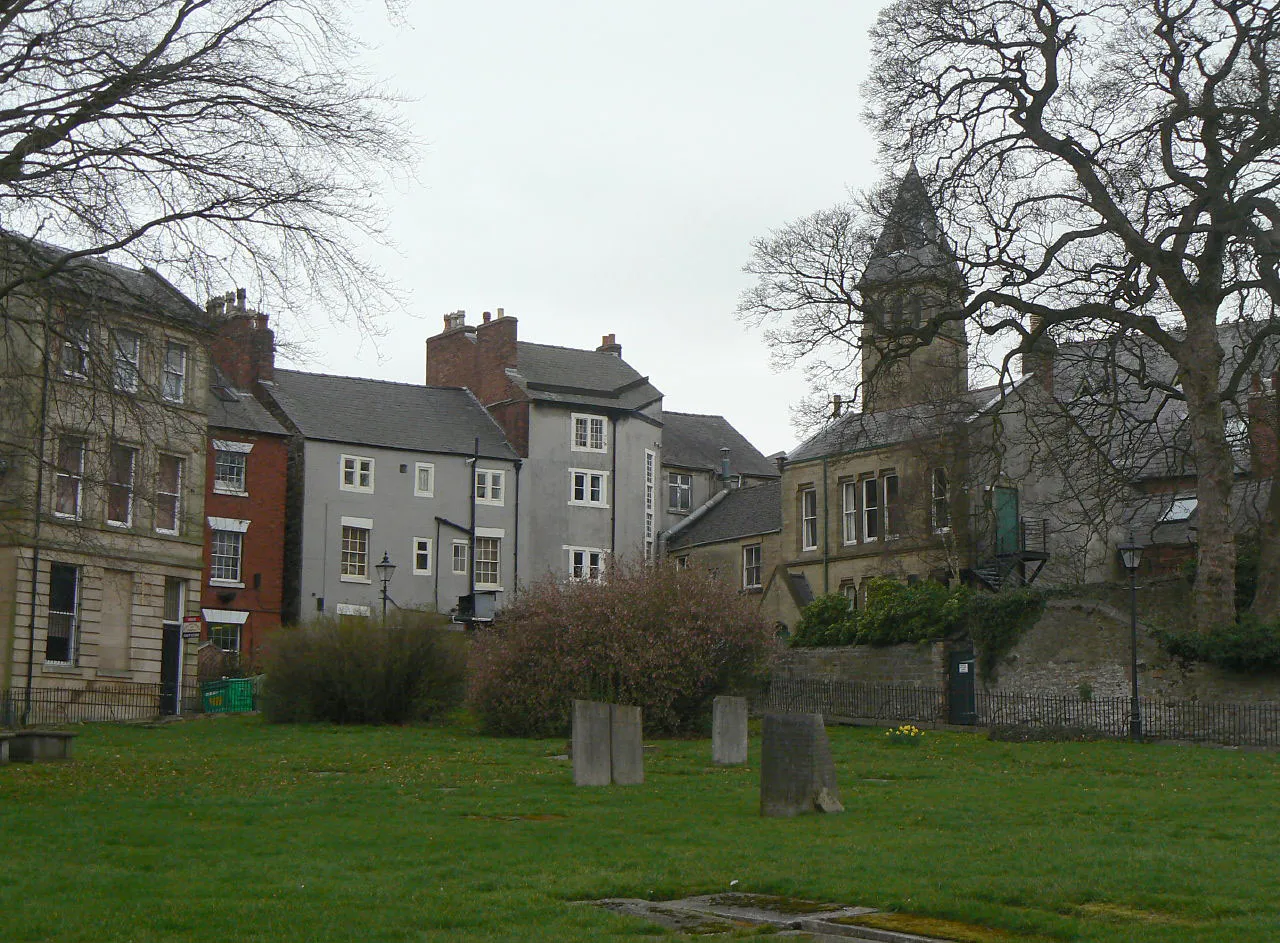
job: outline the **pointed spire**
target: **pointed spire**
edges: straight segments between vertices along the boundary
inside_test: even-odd
[[[863,282],[873,284],[927,281],[963,283],[955,252],[942,230],[926,185],[913,160],[900,182],[875,247],[864,272]]]

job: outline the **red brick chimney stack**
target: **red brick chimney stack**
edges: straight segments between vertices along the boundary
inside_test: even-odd
[[[615,334],[611,333],[602,337],[602,344],[597,348],[597,352],[607,353],[621,358],[622,354],[622,349],[621,345],[617,343]]]
[[[210,299],[206,304],[206,312],[214,322],[217,333],[211,348],[213,361],[236,389],[251,390],[260,381],[271,381],[274,377],[274,334],[269,325],[269,318],[265,313],[247,308],[247,290],[239,288],[222,296]]]
[[[1248,427],[1253,477],[1257,479],[1274,476],[1280,468],[1280,429],[1276,428],[1280,417],[1276,399],[1279,375],[1265,380],[1256,372],[1251,379],[1251,387],[1248,403]]]

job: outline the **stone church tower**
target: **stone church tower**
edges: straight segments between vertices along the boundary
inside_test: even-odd
[[[859,286],[867,307],[861,336],[863,412],[875,412],[914,405],[952,403],[968,390],[968,344],[963,320],[944,320],[945,311],[958,309],[968,293],[955,253],[942,231],[922,179],[913,165],[902,180]]]

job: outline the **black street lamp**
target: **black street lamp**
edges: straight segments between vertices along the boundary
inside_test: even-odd
[[[384,549],[384,555],[381,561],[375,565],[381,583],[382,605],[382,617],[384,624],[387,616],[388,594],[387,588],[396,568],[395,564],[390,561],[388,553]]]
[[[1131,588],[1131,701],[1130,734],[1133,740],[1142,740],[1142,723],[1139,693],[1137,649],[1137,573],[1141,560],[1143,548],[1133,543],[1131,537],[1129,542],[1119,545],[1118,550],[1122,564],[1129,571]]]

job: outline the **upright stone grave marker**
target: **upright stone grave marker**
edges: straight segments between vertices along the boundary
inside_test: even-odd
[[[786,817],[815,812],[842,812],[831,751],[821,714],[766,714],[763,721],[763,740],[761,770],[761,816]]]
[[[612,781],[611,734],[611,705],[575,699],[573,703],[572,736],[572,760],[575,786],[589,786],[609,785]]]
[[[637,706],[610,705],[611,721],[611,783],[618,785],[634,785],[644,783],[642,720],[642,709]]]
[[[746,697],[718,696],[713,701],[712,751],[714,763],[718,765],[739,765],[748,762],[748,707]]]

